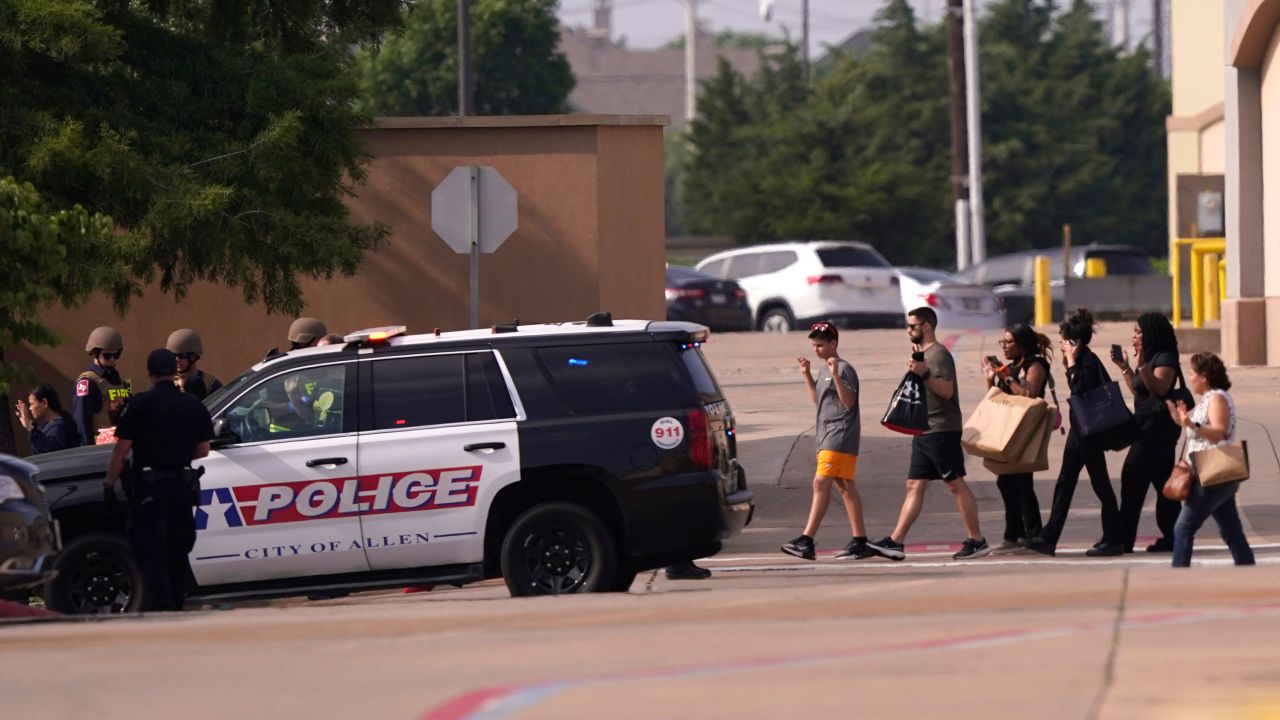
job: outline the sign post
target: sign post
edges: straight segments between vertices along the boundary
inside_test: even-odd
[[[470,327],[479,327],[479,289],[480,255],[494,253],[517,228],[518,194],[506,179],[493,167],[472,165],[456,167],[432,192],[432,229],[456,252],[470,255]]]

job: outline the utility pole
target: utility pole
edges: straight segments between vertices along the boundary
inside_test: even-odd
[[[968,167],[966,141],[967,133],[965,95],[965,65],[963,51],[963,0],[947,0],[945,19],[947,27],[947,49],[951,106],[951,136],[952,158],[951,182],[954,200],[956,229],[956,260],[957,270],[965,270],[970,264],[969,216],[968,207]]]
[[[801,35],[803,68],[806,85],[810,80],[810,23],[809,0],[801,0],[802,22],[802,31]]]
[[[469,12],[470,0],[457,0],[458,22],[458,112],[459,116],[470,116],[473,112],[473,100],[470,49],[470,21]]]
[[[1164,0],[1152,0],[1152,35],[1153,41],[1152,45],[1154,65],[1158,76],[1165,77],[1164,56]]]
[[[696,118],[697,110],[697,47],[698,40],[697,21],[697,0],[685,0],[686,6],[685,29],[685,47],[686,121],[691,122]]]
[[[983,262],[986,257],[986,240],[984,222],[983,182],[982,175],[981,100],[979,73],[978,36],[979,31],[975,8],[976,0],[964,0],[964,33],[967,122],[969,157],[969,190],[970,230],[972,241],[972,259],[975,264]]]

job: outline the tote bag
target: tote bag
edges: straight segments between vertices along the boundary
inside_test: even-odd
[[[1038,433],[1044,419],[1048,414],[1048,405],[1043,399],[1007,394],[997,387],[992,387],[966,421],[962,429],[961,443],[966,452],[972,455],[1001,462],[1011,462],[1020,459],[1034,438],[1038,441]]]
[[[881,421],[882,425],[893,431],[910,435],[921,435],[928,429],[928,411],[923,380],[917,375],[908,371],[891,397],[889,405]]]

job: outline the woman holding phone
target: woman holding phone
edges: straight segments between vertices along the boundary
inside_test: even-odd
[[[1115,494],[1112,488],[1103,447],[1093,438],[1084,438],[1079,435],[1075,421],[1072,416],[1060,471],[1055,488],[1050,516],[1040,535],[1025,542],[1026,547],[1043,554],[1054,555],[1062,532],[1081,471],[1088,470],[1092,487],[1101,504],[1102,540],[1085,553],[1090,556],[1113,556],[1122,554],[1120,514]],[[1095,319],[1087,309],[1079,308],[1061,324],[1059,345],[1066,370],[1066,376],[1072,395],[1084,394],[1110,381],[1101,361],[1089,347],[1094,331]]]
[[[1181,509],[1179,503],[1165,498],[1161,492],[1173,469],[1181,429],[1169,413],[1165,401],[1181,375],[1177,337],[1169,320],[1159,313],[1149,312],[1139,317],[1133,328],[1133,356],[1139,364],[1131,368],[1129,354],[1122,352],[1112,359],[1124,375],[1124,383],[1134,398],[1134,412],[1137,432],[1123,465],[1121,483],[1121,517],[1123,529],[1122,539],[1126,552],[1133,552],[1148,486],[1156,489],[1156,520],[1161,536],[1146,548],[1146,552],[1172,552],[1174,528]]]
[[[1001,364],[995,356],[984,358],[983,369],[988,388],[997,387],[1007,394],[1043,399],[1046,386],[1050,381],[1049,339],[1025,324],[1018,324],[1007,329],[999,343],[1006,362]],[[1008,552],[1019,548],[1019,542],[1039,536],[1042,530],[1039,504],[1034,489],[1033,472],[997,476],[997,483],[1005,508],[1005,524],[1003,541],[993,552]]]

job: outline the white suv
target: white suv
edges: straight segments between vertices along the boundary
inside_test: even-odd
[[[768,331],[788,331],[822,319],[848,326],[901,327],[905,321],[897,273],[886,259],[867,243],[840,241],[812,241],[760,245],[717,253],[699,263],[695,269],[715,277],[733,279],[746,291],[756,328]]]

